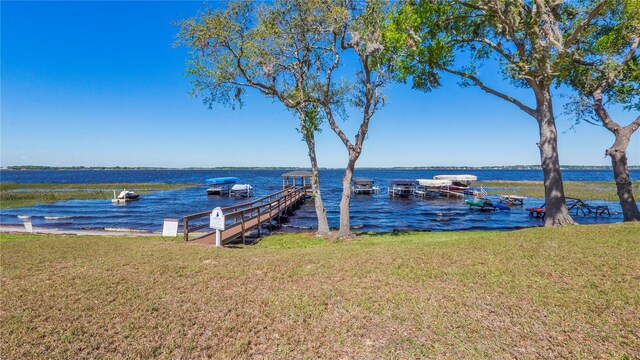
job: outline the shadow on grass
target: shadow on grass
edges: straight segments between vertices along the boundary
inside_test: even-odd
[[[388,232],[367,232],[357,233],[357,235],[366,235],[371,237],[390,236],[401,236],[414,234],[419,233],[428,233],[433,231],[428,229],[422,230],[397,229],[392,230],[394,231]]]

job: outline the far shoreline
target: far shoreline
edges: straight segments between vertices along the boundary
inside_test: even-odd
[[[54,170],[75,171],[84,171],[88,170],[97,171],[103,171],[144,170],[151,171],[156,170],[179,171],[217,171],[240,170],[248,171],[259,170],[304,170],[309,168],[307,167],[292,166],[288,167],[186,167],[182,168],[162,167],[132,167],[110,166],[50,166],[28,165],[17,165],[13,166],[0,167],[0,171],[38,171],[42,170],[47,171]],[[403,167],[356,167],[356,170],[438,170],[448,171],[452,170],[459,171],[492,170],[541,170],[540,165],[506,165],[502,166],[425,166]],[[612,170],[611,165],[562,165],[560,170]],[[343,170],[343,168],[337,167],[321,167],[320,170]],[[640,165],[630,165],[628,170],[640,170]]]

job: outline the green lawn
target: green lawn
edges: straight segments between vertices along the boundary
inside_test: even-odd
[[[586,200],[602,200],[619,202],[615,182],[595,182],[573,181],[564,181],[564,188],[566,196]],[[475,186],[481,186],[489,189],[489,194],[511,194],[529,197],[544,198],[544,187],[542,181],[483,181],[472,184]],[[634,193],[640,193],[640,182],[635,182],[633,188]]]
[[[171,184],[149,183],[126,183],[98,184],[29,184],[7,183],[0,183],[0,208],[11,208],[26,207],[43,203],[50,203],[67,200],[75,200],[108,199],[113,198],[113,189],[118,193],[124,188],[143,194],[153,191],[169,190],[197,186],[197,184]],[[25,192],[15,192],[15,190],[29,190]]]
[[[328,242],[303,233],[271,236],[253,246],[222,249],[144,237],[104,237],[1,234],[0,253],[2,275],[0,323],[1,358],[152,357],[179,358],[211,357],[224,358],[253,357],[278,358],[401,358],[436,357],[459,358],[613,358],[640,355],[640,224],[623,224],[529,229],[510,232],[464,232],[369,235],[347,242]]]

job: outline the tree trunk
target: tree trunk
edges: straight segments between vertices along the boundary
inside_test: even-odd
[[[540,136],[540,141],[539,145],[541,160],[541,164],[544,176],[546,218],[545,222],[545,226],[558,226],[571,224],[575,224],[566,207],[562,176],[560,166],[557,142],[557,134],[550,93],[546,93],[543,100],[539,102],[537,111]]]
[[[314,197],[314,203],[318,224],[316,235],[320,236],[327,235],[330,231],[328,223],[326,210],[324,207],[319,184],[319,173],[315,147],[315,139],[314,132],[309,130],[305,130],[305,125],[302,119],[301,126],[301,130],[308,148],[308,153],[311,165],[311,175],[310,179],[311,183],[312,193]]]
[[[353,237],[350,226],[350,210],[351,188],[351,183],[353,176],[355,164],[359,156],[350,152],[348,163],[343,176],[343,190],[340,205],[340,223],[338,237],[341,239],[347,239]]]
[[[612,164],[619,200],[623,213],[624,221],[640,221],[640,212],[633,195],[632,184],[630,177],[627,163],[626,150],[629,142],[630,134],[626,134],[624,130],[615,133],[616,139],[612,147],[606,150],[606,155],[611,157]]]

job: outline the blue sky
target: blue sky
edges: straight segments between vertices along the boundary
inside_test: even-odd
[[[185,72],[187,49],[172,47],[178,28],[170,22],[193,16],[204,7],[202,2],[3,2],[1,6],[1,126],[0,165],[213,167],[220,166],[308,166],[305,144],[295,130],[297,120],[280,105],[250,91],[245,108],[233,111],[221,105],[209,109],[189,94],[191,86]],[[431,93],[422,93],[399,83],[386,89],[388,104],[373,117],[364,150],[357,167],[424,166],[477,166],[539,164],[538,131],[535,121],[514,106],[474,88],[458,88],[455,78],[444,77],[443,87]],[[572,117],[560,114],[562,98],[557,98],[560,162],[565,165],[609,165],[603,151],[614,141],[612,135],[602,128],[584,124],[571,131]],[[346,150],[333,132],[327,127],[318,137],[318,158],[321,167],[343,167],[346,162]],[[630,165],[640,165],[640,143],[637,133],[629,148]],[[502,89],[510,89],[490,66],[483,76]],[[614,111],[613,116],[625,124],[632,120],[633,114]],[[342,125],[353,135],[359,122],[356,118]],[[528,92],[519,90],[520,98],[530,104],[532,99]]]

